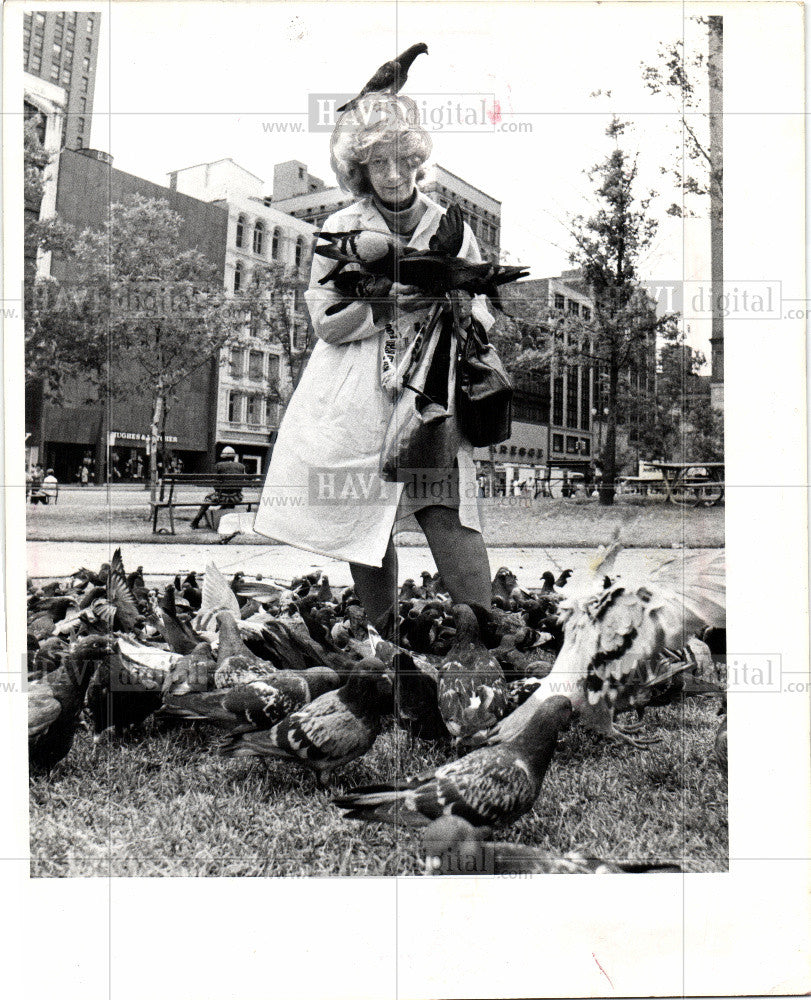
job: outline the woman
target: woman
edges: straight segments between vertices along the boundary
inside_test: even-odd
[[[453,602],[490,606],[491,588],[489,562],[481,533],[472,447],[464,441],[453,470],[440,470],[428,486],[443,484],[441,490],[416,489],[411,497],[403,496],[403,484],[383,482],[377,474],[384,437],[397,395],[383,385],[392,347],[402,350],[413,337],[416,325],[427,317],[431,304],[415,288],[394,284],[386,298],[355,302],[329,316],[326,310],[341,298],[331,283],[319,284],[335,262],[315,255],[306,300],[318,340],[302,378],[288,406],[279,431],[254,527],[259,533],[314,552],[349,561],[356,592],[371,622],[384,634],[390,632],[397,608],[397,558],[391,535],[395,520],[415,513]],[[369,94],[339,119],[331,139],[332,165],[341,186],[360,200],[327,218],[322,231],[373,230],[394,233],[403,245],[425,250],[443,215],[443,209],[416,188],[431,149],[431,137],[421,128],[416,104],[403,95]],[[487,331],[494,323],[482,296],[470,301],[464,321],[472,314]],[[478,262],[482,259],[472,232],[466,223],[460,256]]]

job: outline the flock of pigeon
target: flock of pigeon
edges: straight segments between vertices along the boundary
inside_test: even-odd
[[[122,734],[151,716],[204,723],[217,728],[211,747],[223,755],[283,761],[311,769],[320,788],[328,786],[334,772],[368,752],[391,719],[416,739],[444,743],[456,749],[456,758],[426,773],[342,792],[331,800],[350,819],[425,827],[426,871],[448,874],[675,870],[670,866],[608,864],[574,854],[558,859],[534,849],[492,841],[492,829],[513,822],[533,808],[562,733],[575,721],[611,738],[642,748],[655,741],[638,735],[645,709],[696,695],[725,698],[716,668],[725,651],[723,565],[716,560],[665,566],[642,582],[614,574],[617,543],[602,549],[587,570],[545,573],[538,589],[523,589],[507,567],[495,573],[491,608],[452,604],[438,575],[423,572],[421,585],[407,579],[399,591],[399,620],[392,636],[381,637],[368,622],[352,587],[337,591],[320,572],[304,576],[286,585],[237,573],[229,583],[212,563],[199,580],[193,572],[158,589],[146,587],[142,567],[126,574],[120,550],[97,572],[82,568],[68,578],[28,586],[29,756],[31,770],[49,773],[70,751],[78,727],[89,726],[96,744],[108,729]],[[720,766],[726,763],[725,716],[715,744]],[[636,725],[620,728],[614,716],[635,710]]]

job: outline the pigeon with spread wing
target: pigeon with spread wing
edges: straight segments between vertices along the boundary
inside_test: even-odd
[[[725,579],[723,555],[687,552],[681,559],[670,559],[646,578],[610,577],[620,546],[617,541],[600,552],[588,570],[575,572],[561,593],[560,613],[564,634],[563,646],[551,671],[528,701],[495,727],[488,742],[510,739],[520,729],[527,713],[554,693],[569,696],[580,721],[590,729],[639,747],[650,741],[634,739],[614,725],[616,711],[654,703],[656,695],[672,685],[677,673],[695,672],[696,653],[704,653],[694,642],[692,654],[667,655],[670,650],[681,650],[708,626],[723,626],[725,618]]]

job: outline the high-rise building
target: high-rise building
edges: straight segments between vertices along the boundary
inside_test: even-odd
[[[426,194],[443,207],[457,203],[475,235],[484,258],[497,263],[500,251],[501,203],[437,163],[426,167],[424,176],[418,185]],[[321,226],[327,217],[356,199],[336,186],[328,187],[321,179],[309,174],[306,164],[292,160],[274,166],[273,204],[279,210],[317,226]]]
[[[47,11],[25,12],[24,19],[23,69],[29,74],[62,89],[66,96],[64,104],[59,145],[74,149],[89,146],[101,18],[101,11]]]

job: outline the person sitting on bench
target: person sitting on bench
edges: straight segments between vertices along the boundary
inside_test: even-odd
[[[196,529],[200,527],[200,522],[211,506],[217,506],[222,509],[232,509],[235,504],[243,501],[242,490],[232,487],[219,487],[205,497],[205,501],[200,507],[195,517],[191,523],[191,528]],[[224,476],[245,475],[245,466],[237,460],[236,454],[233,448],[226,446],[220,454],[220,461],[215,464],[215,474]]]

